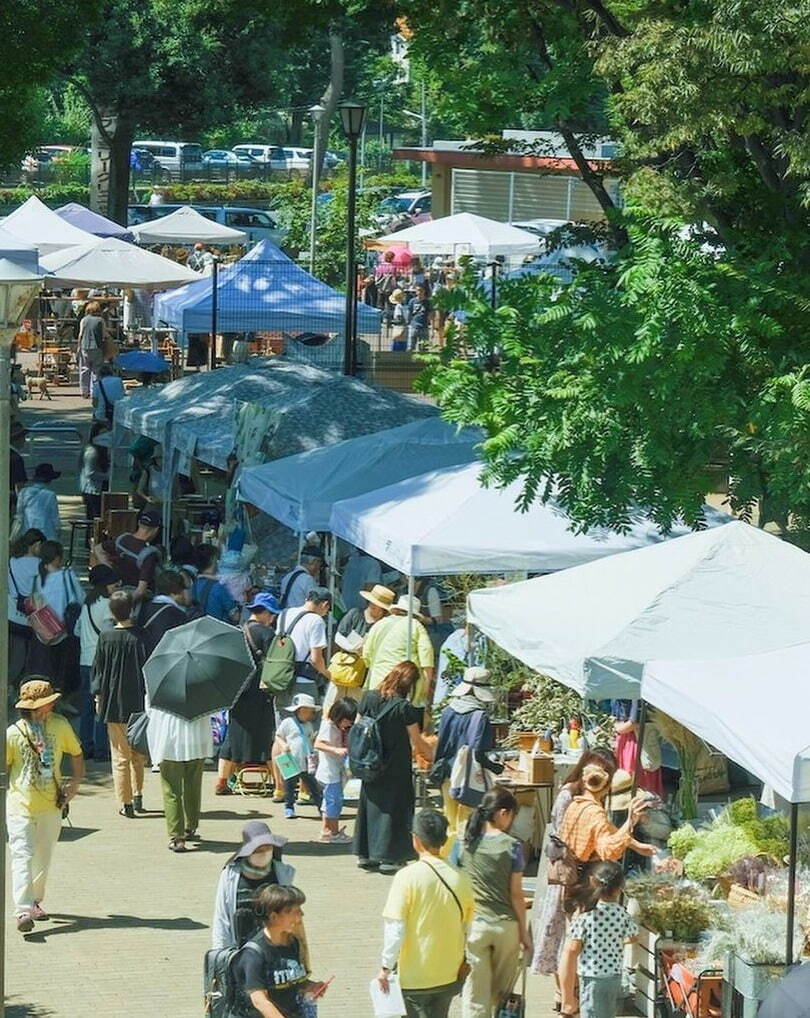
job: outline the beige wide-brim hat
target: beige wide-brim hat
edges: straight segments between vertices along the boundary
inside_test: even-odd
[[[415,596],[409,599],[408,595],[401,595],[392,607],[397,611],[407,615],[410,607],[412,616],[418,620],[423,621],[424,617],[421,613],[421,602],[419,598]]]
[[[382,585],[374,585],[370,591],[360,591],[360,596],[369,602],[388,612],[394,604],[396,597],[395,592]]]
[[[628,810],[633,797],[632,789],[633,783],[633,776],[628,772],[622,769],[617,769],[615,772],[611,782],[610,805],[611,810],[616,811],[624,811]]]
[[[16,709],[27,710],[35,710],[55,702],[61,697],[61,693],[54,690],[50,682],[43,679],[34,679],[22,684],[20,688],[20,697],[15,705]]]
[[[462,680],[456,687],[451,695],[456,698],[468,695],[473,695],[479,700],[485,703],[492,703],[497,699],[491,687],[489,670],[482,667],[467,667],[464,672]]]

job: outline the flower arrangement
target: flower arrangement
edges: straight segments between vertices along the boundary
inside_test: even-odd
[[[558,732],[563,724],[574,718],[580,721],[589,746],[611,746],[614,738],[613,718],[604,711],[599,710],[593,702],[583,700],[581,696],[550,677],[536,674],[524,683],[524,690],[531,694],[513,715],[510,727],[511,734],[527,731],[532,731],[541,734],[546,731]]]
[[[709,935],[703,955],[707,964],[718,962],[728,953],[732,951],[744,962],[755,965],[777,965],[784,962],[786,946],[786,918],[784,913],[771,911],[764,903],[738,912],[730,912],[721,925]],[[800,960],[804,942],[804,933],[797,922],[794,928],[794,961]]]
[[[691,943],[717,922],[717,906],[701,886],[689,881],[677,880],[667,874],[628,880],[625,892],[638,903],[640,922],[660,935],[670,936],[678,942]]]

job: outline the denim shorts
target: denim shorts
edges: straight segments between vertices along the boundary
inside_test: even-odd
[[[580,977],[580,1009],[582,1018],[616,1018],[618,1001],[621,991],[621,974],[600,977]]]
[[[342,782],[340,781],[323,785],[323,796],[322,813],[328,819],[339,819],[341,814],[344,799]]]

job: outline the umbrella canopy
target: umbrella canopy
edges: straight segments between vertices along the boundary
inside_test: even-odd
[[[798,966],[769,991],[758,1011],[758,1018],[810,1018],[810,964],[806,963]]]
[[[241,631],[207,615],[166,632],[143,667],[151,706],[190,720],[232,706],[254,665]]]
[[[540,238],[531,233],[512,226],[470,213],[460,213],[430,221],[376,239],[371,243],[376,247],[384,247],[406,245],[412,253],[430,255],[470,255],[489,259],[499,255],[516,257],[540,252]]]
[[[122,240],[133,241],[133,235],[129,229],[87,208],[79,203],[71,202],[55,210],[56,214],[70,224],[99,238],[115,237]]]
[[[96,238],[90,233],[67,222],[44,204],[40,199],[33,195],[20,206],[2,220],[2,228],[22,242],[37,248],[41,257],[68,247],[98,242]]]
[[[469,598],[469,619],[494,641],[535,670],[554,678],[589,698],[638,697],[645,664],[653,660],[676,661],[725,658],[764,653],[810,640],[810,554],[750,525],[737,521],[546,576],[506,586],[473,591]]]
[[[110,237],[49,254],[41,260],[47,275],[48,284],[58,286],[90,284],[151,290],[168,288],[199,280],[199,275],[191,270],[157,254],[143,250],[132,244],[119,239]]]
[[[122,368],[129,371],[160,374],[170,370],[171,365],[159,355],[143,351],[133,351],[128,353],[118,355],[115,359],[116,363]]]
[[[244,243],[247,239],[245,232],[222,225],[207,218],[189,206],[185,206],[166,216],[131,227],[139,244],[190,244],[201,243],[226,245]]]

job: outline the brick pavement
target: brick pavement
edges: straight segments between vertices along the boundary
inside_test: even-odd
[[[241,826],[248,817],[267,819],[271,826],[291,839],[285,856],[298,870],[297,881],[309,897],[305,909],[316,977],[337,977],[320,1007],[321,1018],[359,1018],[371,1015],[367,986],[378,965],[382,907],[391,878],[358,872],[348,849],[317,844],[319,824],[312,808],[301,808],[299,820],[285,821],[282,808],[260,798],[214,797],[212,772],[205,776],[200,846],[182,856],[169,853],[162,814],[158,775],[147,774],[144,801],[150,813],[131,821],[117,816],[108,765],[91,764],[86,782],[72,809],[73,828],[65,828],[56,852],[46,902],[53,918],[24,940],[16,931],[12,919],[7,919],[7,1014],[12,1018],[128,1018],[135,1017],[199,1018],[202,1014],[201,961],[209,942],[214,890],[220,869],[240,838]],[[57,484],[65,518],[81,510],[75,486],[75,451],[50,442],[26,456],[30,463],[49,458],[66,472]],[[22,415],[29,421],[43,417],[74,421],[86,429],[90,410],[74,390],[54,389],[54,402],[25,402]],[[529,1016],[551,1013],[551,980],[529,977]]]

